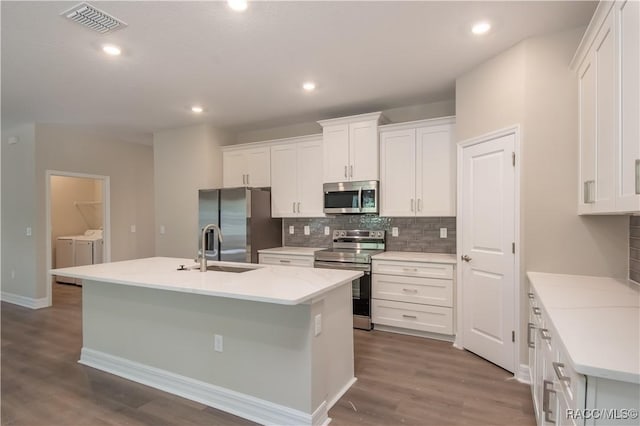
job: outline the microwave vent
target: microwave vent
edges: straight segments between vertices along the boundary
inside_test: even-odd
[[[61,15],[68,19],[99,33],[106,34],[127,26],[126,23],[112,16],[107,13],[92,6],[87,3],[81,3],[61,13]]]

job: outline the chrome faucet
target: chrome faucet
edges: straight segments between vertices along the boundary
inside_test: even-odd
[[[200,272],[207,272],[207,262],[205,253],[206,251],[206,235],[209,230],[213,229],[217,231],[219,243],[223,243],[223,237],[220,228],[215,224],[208,224],[203,228],[202,233],[201,249],[200,258]]]

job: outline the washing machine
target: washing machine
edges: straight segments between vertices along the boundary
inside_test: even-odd
[[[58,237],[56,241],[56,251],[55,268],[61,268],[71,267],[75,266],[75,236],[64,236],[62,237]],[[60,283],[75,284],[77,279],[73,278],[56,275],[56,282]]]
[[[58,237],[56,241],[56,268],[60,268],[78,266],[101,263],[103,262],[103,230],[89,229],[82,235]],[[83,280],[56,275],[56,281],[60,283],[76,284],[80,285]]]

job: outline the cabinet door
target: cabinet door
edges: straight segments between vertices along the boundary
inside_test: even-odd
[[[271,195],[272,217],[290,217],[297,216],[296,209],[298,200],[297,195],[297,151],[296,144],[279,145],[271,147]]]
[[[380,145],[381,157],[380,206],[380,215],[390,217],[415,216],[416,155],[415,130],[407,130],[385,131],[380,134],[381,141]]]
[[[223,152],[223,187],[227,188],[245,186],[246,184],[246,178],[245,178],[247,167],[246,152],[242,150],[232,151]]]
[[[349,124],[334,125],[323,127],[323,182],[343,182],[349,180]]]
[[[590,213],[593,209],[593,204],[595,200],[595,161],[596,133],[596,105],[595,101],[596,91],[596,82],[595,78],[596,70],[596,66],[593,60],[593,54],[589,54],[580,68],[579,73],[579,151],[579,193],[578,214],[585,214]]]
[[[455,146],[452,140],[452,125],[418,128],[416,132],[417,143],[416,148],[417,159],[416,176],[416,216],[456,216],[455,197],[456,192],[455,185],[456,162]]]
[[[370,121],[358,122],[349,124],[349,181],[355,181],[379,180],[379,154],[377,124],[377,120],[368,120]]]
[[[246,158],[247,170],[246,185],[253,187],[267,187],[271,186],[270,167],[270,150],[267,146],[262,148],[257,148],[246,150]]]
[[[636,163],[640,158],[640,24],[640,1],[622,1],[618,3],[617,22],[619,42],[620,67],[618,75],[620,83],[619,87],[621,124],[617,157],[617,191],[616,210],[620,212],[636,212],[640,210],[640,183],[637,176]]]
[[[594,42],[595,49],[596,75],[596,160],[595,193],[596,197],[594,212],[613,212],[615,208],[615,153],[617,132],[616,77],[616,54],[615,35],[613,29],[613,13],[610,13]]]
[[[298,203],[298,215],[304,217],[323,217],[323,187],[322,176],[323,172],[322,161],[322,139],[317,141],[301,142],[297,144],[297,151]]]

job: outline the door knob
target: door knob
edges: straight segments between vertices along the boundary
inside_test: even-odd
[[[471,258],[467,255],[463,255],[462,257],[461,255],[461,259],[466,262],[469,262],[473,259]]]

